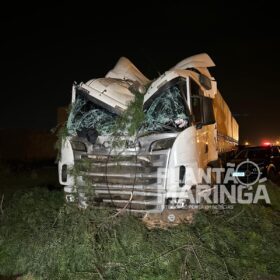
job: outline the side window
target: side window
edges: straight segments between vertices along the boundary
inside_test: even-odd
[[[191,92],[191,96],[196,96],[203,95],[203,92],[201,88],[194,80],[190,78],[190,84]]]
[[[202,113],[201,98],[200,98],[197,96],[193,97],[191,97],[192,115],[193,113],[194,118],[194,122],[197,123],[201,122],[202,120]]]
[[[203,93],[200,87],[194,80],[190,79],[191,98],[191,102],[192,112],[194,118],[194,122],[197,123],[202,122],[202,101],[201,97],[203,94]]]

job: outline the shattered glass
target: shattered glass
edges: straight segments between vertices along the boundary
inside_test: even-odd
[[[184,124],[185,127],[188,123],[188,117],[179,85],[176,84],[164,90],[156,97],[152,101],[148,108],[144,110],[145,116],[145,122],[142,130],[146,131],[169,130],[177,130],[177,124]],[[181,128],[183,126],[178,126]]]
[[[172,81],[171,83],[164,86],[156,93],[151,98],[144,109],[144,121],[139,123],[139,109],[141,112],[143,99],[135,98],[134,102],[122,116],[121,119],[115,114],[87,99],[84,94],[76,94],[76,100],[73,104],[67,123],[67,127],[69,134],[74,136],[82,134],[86,131],[93,129],[97,131],[98,135],[111,135],[114,133],[122,134],[126,135],[130,129],[140,125],[140,133],[155,131],[177,131],[188,126],[189,122],[189,113],[186,107],[184,98],[185,94],[185,81],[179,80],[181,81]]]
[[[99,135],[108,135],[112,134],[115,126],[116,115],[101,107],[95,104],[89,100],[84,96],[80,94],[77,94],[76,99],[72,106],[67,123],[67,128],[70,135],[77,135],[78,131],[81,131],[85,129],[95,128]]]

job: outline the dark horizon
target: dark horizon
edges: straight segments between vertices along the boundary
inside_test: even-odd
[[[156,15],[146,9],[142,19],[130,14],[115,15],[115,18],[109,18],[116,24],[107,29],[102,14],[90,15],[89,11],[82,10],[82,13],[74,13],[76,7],[70,7],[70,12],[59,7],[54,10],[37,7],[27,14],[10,14],[2,23],[3,34],[1,47],[3,75],[2,76],[2,93],[1,128],[11,128],[50,129],[56,125],[56,107],[68,105],[71,99],[71,86],[74,81],[80,82],[104,76],[114,65],[120,56],[127,56],[148,78],[154,78],[188,56],[203,52],[208,53],[216,64],[215,68],[209,69],[218,82],[218,87],[240,126],[240,143],[248,142],[258,144],[264,140],[273,141],[280,140],[279,113],[280,96],[278,87],[280,58],[279,51],[280,47],[279,32],[276,15],[273,14],[273,7],[268,7],[265,1],[256,1],[252,7],[238,6],[228,8],[222,5],[189,5],[188,8],[194,12],[185,14],[183,8],[179,6],[164,10]]]

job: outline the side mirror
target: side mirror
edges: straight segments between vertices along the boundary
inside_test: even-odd
[[[199,77],[199,81],[202,86],[207,90],[211,90],[212,88],[212,83],[211,79],[206,76],[202,74],[200,74]]]
[[[213,99],[209,97],[203,96],[202,100],[203,104],[202,109],[203,107],[203,125],[207,125],[214,124],[216,122],[214,114],[213,105]]]
[[[199,81],[200,83],[211,97],[214,98],[217,92],[217,82],[213,79],[215,78],[210,78],[201,74],[199,76]]]

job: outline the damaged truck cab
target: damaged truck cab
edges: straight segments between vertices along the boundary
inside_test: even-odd
[[[231,151],[238,142],[238,126],[229,109],[217,89],[216,81],[211,76],[207,68],[215,65],[207,53],[193,56],[182,61],[159,77],[151,82],[127,59],[121,58],[115,67],[103,78],[91,80],[85,84],[73,84],[72,99],[72,106],[67,123],[68,136],[62,140],[61,156],[58,166],[60,183],[65,186],[66,199],[70,202],[78,200],[80,207],[87,207],[87,205],[106,205],[135,212],[142,212],[161,213],[165,208],[182,209],[188,204],[188,192],[202,182],[199,170],[204,170],[209,166],[215,166],[219,165],[221,155]],[[129,135],[119,128],[116,121],[136,98],[135,92],[143,95],[143,105],[144,118],[141,125],[133,135]],[[117,139],[123,145],[115,145]]]

